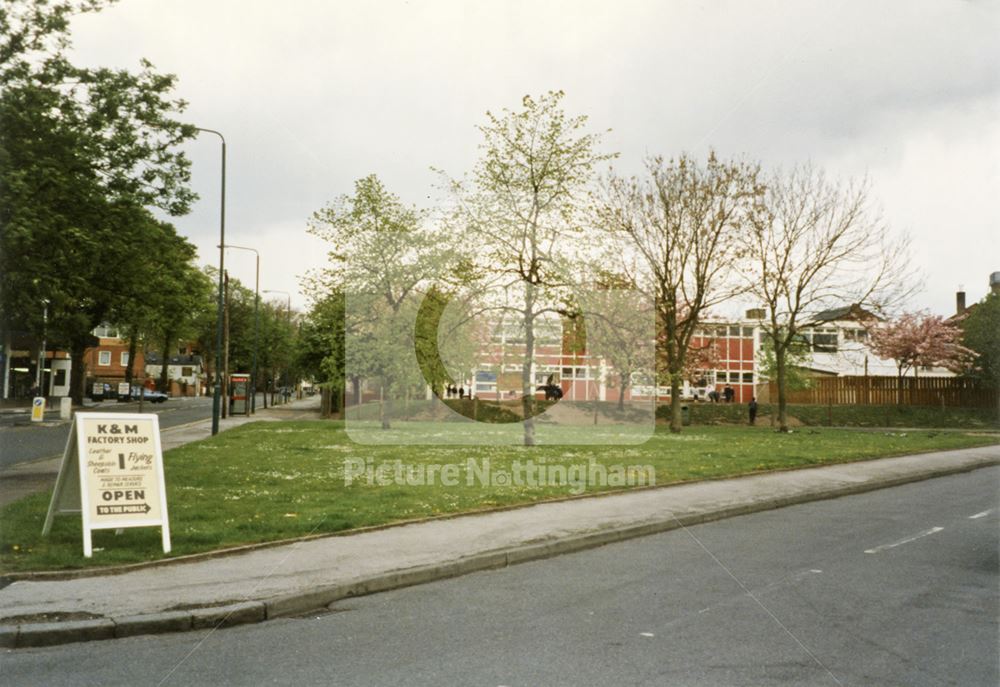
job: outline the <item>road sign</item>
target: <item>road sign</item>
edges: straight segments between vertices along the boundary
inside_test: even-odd
[[[32,402],[31,419],[32,422],[43,422],[46,402],[44,397],[35,397]]]
[[[158,419],[157,414],[77,413],[74,419],[44,526],[43,535],[49,534],[55,514],[82,513],[84,556],[92,557],[91,531],[97,529],[156,526],[162,527],[163,548],[165,553],[171,550]]]

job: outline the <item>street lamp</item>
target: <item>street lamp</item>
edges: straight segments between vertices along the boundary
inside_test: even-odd
[[[280,290],[265,290],[261,293],[278,293],[286,295],[287,299],[287,306],[286,310],[287,320],[290,326],[290,293],[286,291]],[[273,403],[273,396],[272,401]]]
[[[47,396],[43,389],[44,379],[44,370],[43,368],[46,355],[47,337],[47,316],[49,300],[42,298],[43,307],[43,333],[38,364],[36,375],[36,386],[38,390],[38,394],[42,396]]]
[[[251,412],[255,414],[256,388],[256,384],[258,372],[257,367],[258,342],[259,334],[259,314],[258,310],[259,302],[259,286],[260,256],[258,251],[253,248],[230,244],[224,248],[244,250],[253,252],[256,256],[255,291],[255,325],[251,372]]]
[[[211,129],[195,127],[197,131],[214,134],[221,139],[221,199],[219,257],[219,268],[217,310],[215,378],[213,397],[212,427],[211,431],[212,435],[218,434],[221,404],[222,364],[224,301],[223,291],[224,287],[223,282],[225,250],[225,203],[226,181],[226,142],[224,136],[218,131]]]

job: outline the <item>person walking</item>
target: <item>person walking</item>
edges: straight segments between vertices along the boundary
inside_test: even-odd
[[[749,422],[750,426],[755,425],[755,421],[757,414],[758,409],[758,405],[755,397],[752,397],[748,405],[749,418]]]

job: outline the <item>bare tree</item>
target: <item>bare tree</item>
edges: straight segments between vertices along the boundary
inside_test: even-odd
[[[870,203],[867,181],[841,183],[828,180],[823,173],[807,166],[785,173],[776,171],[768,181],[766,194],[755,207],[751,229],[745,235],[749,264],[749,290],[769,312],[762,328],[773,350],[778,391],[779,431],[788,432],[786,401],[788,355],[809,320],[809,315],[833,306],[856,303],[880,312],[903,299],[914,284],[909,268],[907,238],[893,238]]]
[[[712,152],[704,165],[686,155],[666,162],[658,156],[647,161],[647,177],[624,179],[611,177],[605,188],[599,215],[602,226],[617,247],[616,252],[623,257],[621,270],[656,303],[658,377],[669,381],[671,392],[671,432],[682,431],[680,400],[689,348],[703,312],[732,298],[745,288],[743,281],[732,278],[744,248],[738,236],[745,229],[753,206],[764,192],[758,181],[759,167],[739,161],[720,161]]]

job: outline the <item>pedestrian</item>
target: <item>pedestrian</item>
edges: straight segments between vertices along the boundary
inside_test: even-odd
[[[758,405],[755,397],[752,397],[748,405],[749,419],[749,424],[754,426],[757,413],[758,409]]]
[[[723,392],[726,403],[732,403],[734,398],[735,392],[733,388],[728,384],[727,384]]]
[[[460,386],[458,392],[459,398],[460,400],[464,399],[465,395],[465,391],[464,386]]]

